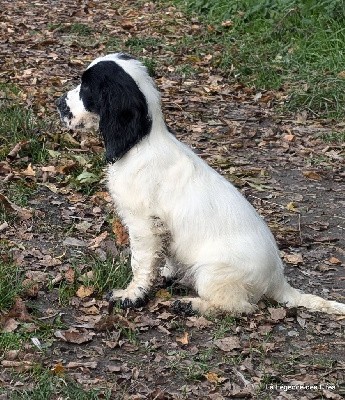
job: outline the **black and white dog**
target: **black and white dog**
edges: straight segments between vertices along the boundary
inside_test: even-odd
[[[284,276],[283,267],[275,241],[267,225],[235,187],[204,162],[189,148],[177,140],[167,128],[162,114],[160,96],[153,81],[142,64],[129,55],[118,53],[98,58],[91,63],[82,76],[80,85],[63,96],[57,101],[61,119],[69,129],[99,129],[104,139],[106,159],[108,163],[108,187],[118,213],[129,230],[131,249],[132,280],[126,289],[112,291],[109,297],[110,302],[120,299],[123,307],[139,306],[151,287],[160,270],[164,276],[183,276],[196,290],[198,297],[185,298],[180,305],[204,313],[219,309],[231,312],[248,313],[253,311],[258,300],[264,295],[288,306],[303,306],[313,310],[334,314],[345,314],[345,304],[326,300],[314,295],[305,294],[291,287]]]

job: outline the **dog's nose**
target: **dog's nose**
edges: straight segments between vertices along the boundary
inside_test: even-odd
[[[65,97],[66,96],[63,96],[59,97],[55,102],[55,106],[56,104],[57,108],[61,108],[62,106],[63,101]]]

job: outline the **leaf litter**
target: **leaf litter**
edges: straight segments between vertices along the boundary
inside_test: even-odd
[[[326,143],[322,138],[344,129],[341,123],[312,119],[304,109],[296,115],[278,115],[272,108],[287,100],[284,91],[264,91],[230,80],[212,65],[213,52],[201,43],[198,51],[183,44],[186,38],[199,36],[205,27],[195,18],[189,19],[174,7],[152,2],[125,1],[120,4],[106,1],[65,2],[33,2],[3,2],[1,29],[2,82],[15,85],[21,90],[11,98],[49,124],[41,130],[50,159],[45,163],[34,162],[26,156],[28,140],[19,140],[9,149],[0,165],[2,184],[0,202],[6,213],[18,218],[5,220],[0,226],[1,235],[11,252],[14,261],[25,272],[24,291],[9,311],[0,313],[0,325],[3,332],[31,332],[42,319],[54,322],[59,317],[65,327],[52,330],[50,339],[38,338],[44,353],[31,341],[18,351],[1,352],[0,382],[3,390],[10,394],[16,377],[7,370],[24,371],[32,369],[38,360],[44,368],[56,374],[67,374],[88,388],[94,384],[101,389],[113,390],[113,399],[121,390],[125,399],[152,399],[301,398],[301,392],[279,390],[279,384],[336,384],[337,390],[303,391],[304,398],[341,398],[341,385],[344,381],[344,318],[288,309],[263,301],[252,316],[238,316],[230,321],[226,316],[181,318],[170,311],[175,295],[158,285],[148,305],[138,310],[123,311],[116,309],[114,315],[107,315],[107,303],[93,286],[79,281],[79,276],[90,279],[93,275],[86,260],[128,255],[128,234],[115,215],[105,189],[103,171],[94,169],[90,156],[102,156],[102,142],[93,134],[71,134],[61,128],[53,101],[68,89],[87,64],[99,54],[123,50],[155,63],[155,78],[160,89],[167,122],[181,139],[192,147],[204,159],[237,186],[265,219],[276,236],[291,283],[306,291],[344,302],[344,169],[344,144],[334,142]],[[35,193],[24,208],[8,198],[7,186],[19,182],[35,186]],[[72,296],[66,304],[61,298],[61,284],[72,291]],[[191,76],[181,72],[186,66],[194,68]],[[95,186],[97,190],[89,195],[88,190]],[[231,27],[231,21],[224,21],[225,26]]]

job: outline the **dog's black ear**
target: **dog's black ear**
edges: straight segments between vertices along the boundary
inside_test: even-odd
[[[86,71],[87,75],[81,79],[91,82],[92,86],[91,90],[93,98],[95,102],[95,111],[100,117],[99,127],[105,143],[107,162],[114,162],[120,158],[134,146],[144,137],[149,134],[152,124],[148,111],[148,107],[144,96],[131,76],[130,76],[120,67],[114,61],[101,61]]]

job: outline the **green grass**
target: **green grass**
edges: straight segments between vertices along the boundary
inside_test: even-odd
[[[345,141],[345,132],[333,131],[335,132],[326,133],[322,134],[321,137],[324,142],[327,143],[335,144],[340,143],[344,143]]]
[[[70,399],[77,400],[90,400],[109,399],[111,398],[111,394],[109,390],[92,389],[92,388],[85,389],[79,384],[70,378],[63,375],[61,376],[55,376],[48,371],[41,367],[37,367],[37,369],[30,374],[22,374],[21,380],[24,384],[24,388],[29,385],[35,387],[33,388],[21,390],[19,389],[13,390],[9,398],[12,400],[46,400],[52,398]]]
[[[97,296],[101,297],[108,293],[111,289],[124,288],[127,286],[131,279],[132,274],[129,259],[108,257],[104,262],[98,258],[89,257],[81,260],[75,261],[75,268],[76,274],[75,283],[69,284],[63,281],[59,287],[59,303],[64,305],[68,304],[69,300],[74,296],[79,286],[82,285],[95,288],[92,296]],[[87,265],[87,270],[83,268],[83,274],[81,275],[77,265],[81,263]],[[93,272],[89,278],[86,274],[86,272]]]
[[[0,243],[1,248],[0,259],[0,312],[9,309],[12,305],[14,301],[14,298],[20,294],[22,290],[22,286],[21,285],[23,278],[22,272],[21,272],[19,267],[14,264],[8,257],[5,253],[6,253],[6,246]]]
[[[93,271],[92,278],[85,278],[83,282],[85,285],[94,287],[96,292],[101,295],[112,289],[120,288],[124,288],[127,286],[131,279],[132,274],[130,264],[130,259],[116,258],[109,257],[106,261],[102,261],[99,259],[91,259],[88,263],[89,268]]]
[[[345,29],[343,22],[345,11],[343,0],[325,0],[317,2],[313,0],[241,0],[231,2],[227,0],[210,1],[206,0],[172,0],[174,4],[185,9],[190,13],[200,15],[202,21],[212,27],[197,37],[192,35],[196,54],[213,54],[212,64],[222,70],[225,75],[254,87],[258,90],[283,88],[289,95],[287,106],[290,110],[307,109],[313,115],[318,116],[340,118],[344,116],[345,93],[344,65],[345,43]]]
[[[173,357],[170,362],[169,366],[171,370],[175,372],[179,377],[183,376],[186,380],[193,381],[200,381],[205,379],[205,374],[211,371],[214,367],[213,362],[212,364],[214,349],[212,348],[207,348],[202,350],[195,355],[191,357],[190,356],[187,351],[183,350],[169,352],[168,355]]]
[[[0,85],[1,100],[0,98],[0,160],[5,159],[8,154],[17,143],[23,142],[22,149],[18,152],[19,157],[28,157],[30,163],[41,163],[47,160],[48,154],[45,148],[45,144],[44,135],[40,134],[44,126],[43,120],[38,120],[35,116],[32,109],[20,104],[17,98],[20,92],[19,88],[11,83],[7,84],[4,83]]]

